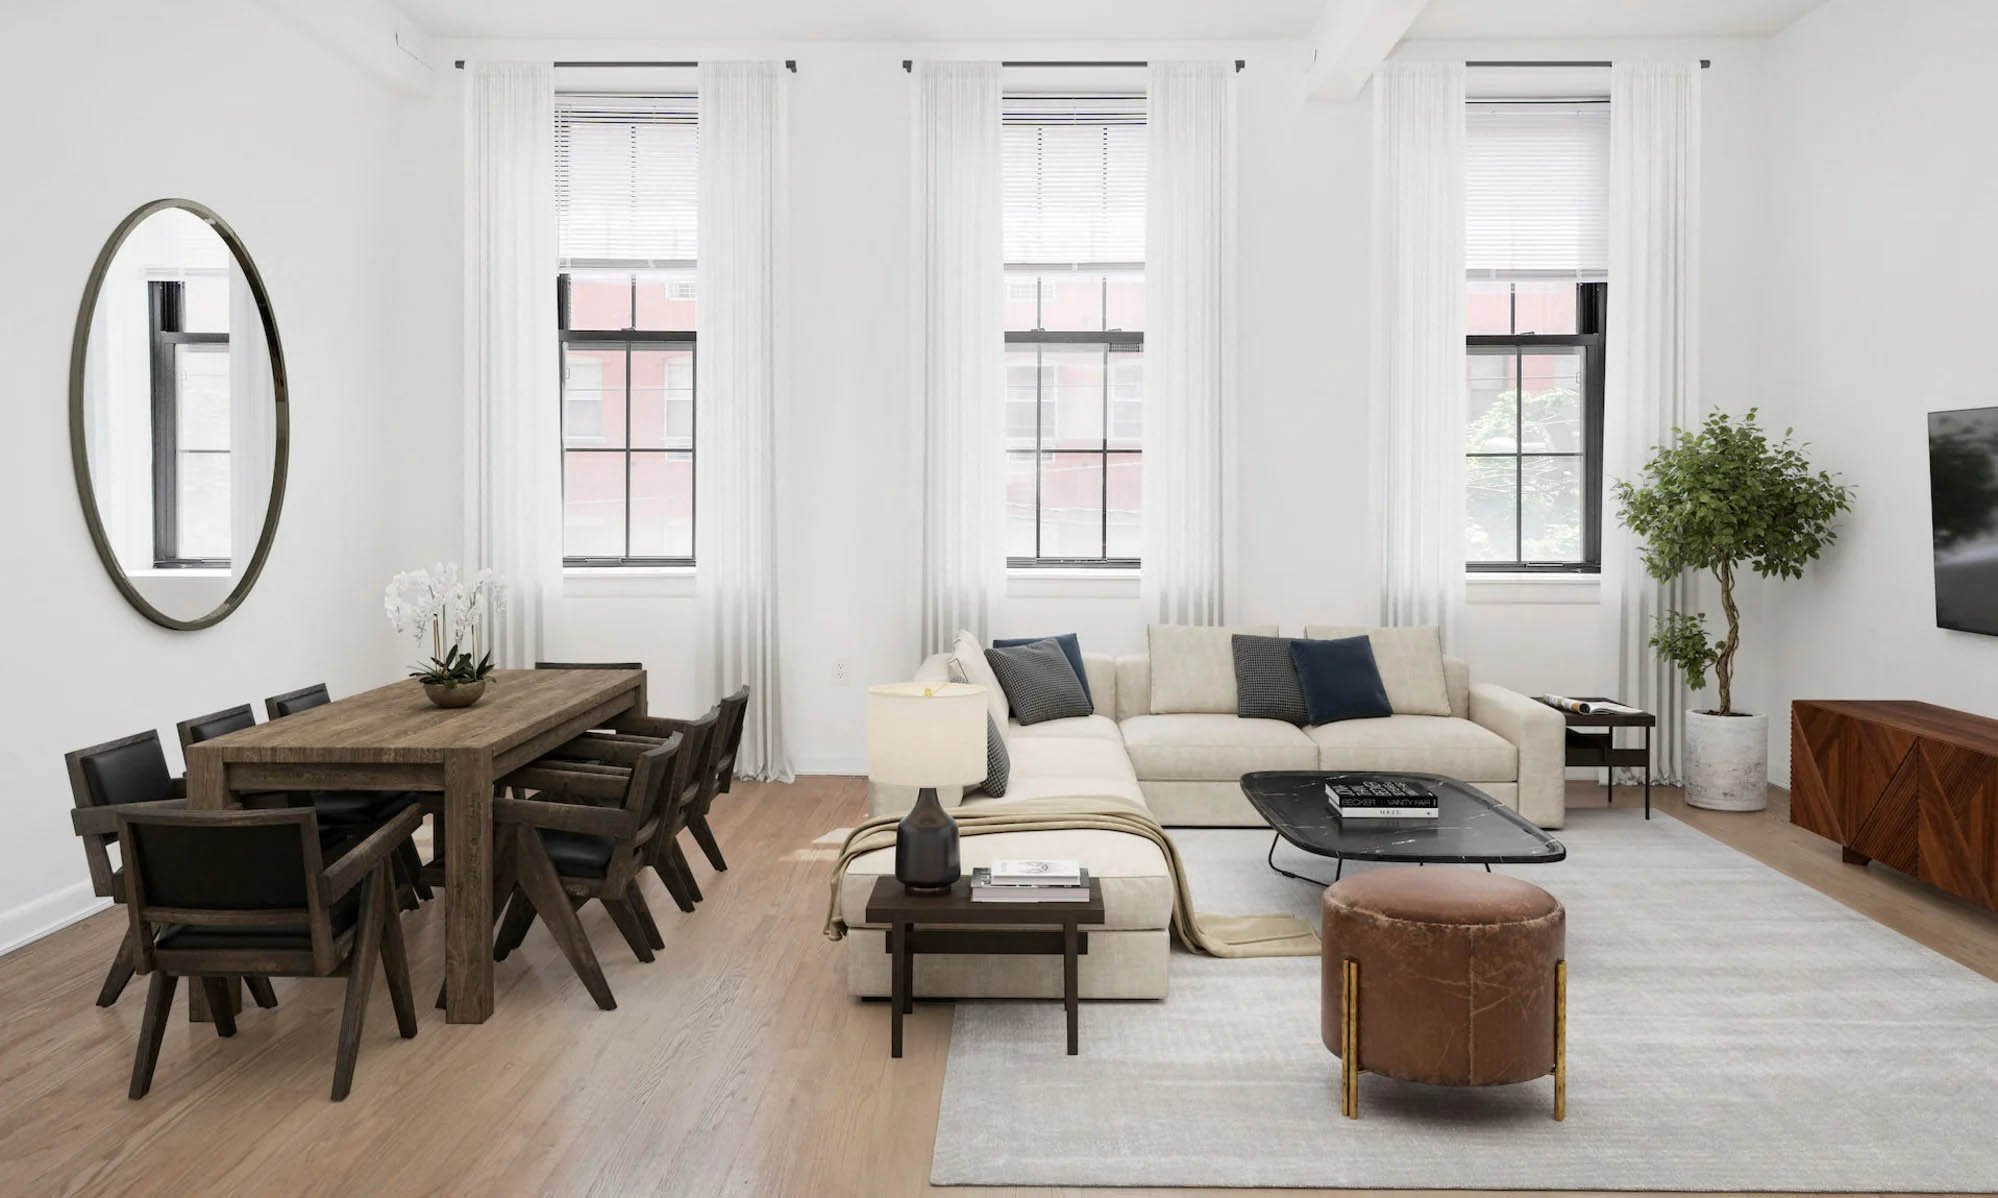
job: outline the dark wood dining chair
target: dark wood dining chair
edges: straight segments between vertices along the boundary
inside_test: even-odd
[[[623,671],[642,670],[644,667],[642,662],[564,662],[536,661],[534,668],[539,669],[574,670],[619,670]]]
[[[493,800],[498,858],[496,897],[507,899],[493,948],[495,960],[504,960],[539,916],[601,1010],[615,1009],[616,1002],[576,913],[590,899],[600,902],[640,961],[651,961],[663,943],[636,879],[661,828],[661,796],[685,777],[691,765],[680,736],[640,745],[599,736],[589,745],[568,746],[500,780],[510,796]]]
[[[183,754],[192,746],[221,736],[255,727],[257,719],[248,703],[179,721],[175,727]],[[289,806],[300,800],[290,792],[272,791],[235,792],[235,797],[244,807],[263,809]],[[330,828],[321,826],[329,846],[338,840]]]
[[[136,1100],[149,1091],[178,979],[194,977],[204,989],[218,1036],[232,1037],[237,1027],[226,982],[230,977],[347,977],[331,1095],[335,1102],[349,1094],[377,956],[385,972],[400,1035],[411,1039],[417,1028],[389,858],[421,817],[412,807],[384,824],[330,864],[323,863],[316,812],[309,807],[212,811],[123,808],[117,810],[117,831],[126,855],[127,904],[139,970],[152,976],[128,1093]]]
[[[687,829],[717,872],[726,872],[727,865],[708,821],[709,810],[715,798],[731,791],[744,729],[750,690],[746,685],[720,701],[720,718],[717,730],[718,745],[712,768],[712,783],[694,810],[688,814]]]
[[[370,792],[313,792],[301,795],[288,792],[239,792],[238,796],[244,807],[261,808],[310,805],[318,812],[322,849],[328,852],[363,838],[389,816],[373,816],[378,800],[393,798],[395,811],[414,803],[414,796],[396,794],[382,797]],[[176,726],[183,752],[193,745],[257,725],[251,706],[244,704],[180,721]],[[420,875],[420,860],[411,843],[405,856],[399,849],[393,868],[398,880],[399,905],[412,909],[433,893]]]
[[[679,842],[679,833],[687,827],[692,814],[712,799],[715,776],[715,762],[721,748],[721,709],[719,704],[697,719],[683,720],[664,717],[634,717],[624,723],[628,733],[659,737],[679,735],[686,739],[693,763],[683,782],[663,806],[662,829],[646,861],[683,912],[691,912],[704,897]]]
[[[338,830],[370,830],[408,807],[420,804],[421,796],[410,792],[380,791],[315,791],[310,794],[311,804],[318,813],[322,827]],[[265,699],[266,717],[272,721],[331,703],[331,696],[326,684],[320,683]],[[400,886],[408,888],[418,900],[430,900],[434,893],[424,877],[421,857],[412,841],[397,846],[394,865]]]
[[[184,782],[170,774],[158,733],[150,730],[67,753],[64,759],[75,808],[72,813],[72,826],[83,844],[93,893],[122,904],[127,900],[123,867],[112,859],[112,849],[118,845],[117,814],[119,810],[161,810],[185,808]],[[137,951],[129,936],[122,941],[95,999],[98,1006],[109,1007],[117,1001],[137,966]],[[259,1006],[275,1007],[277,1000],[266,978],[247,978],[247,984]]]
[[[715,732],[718,742],[708,751],[711,759],[702,776],[704,790],[680,820],[716,871],[725,872],[728,866],[707,818],[714,798],[731,790],[745,724],[750,689],[745,685],[719,702],[719,719]],[[702,896],[683,852],[678,848],[676,828],[669,853],[662,838],[659,855],[670,858],[669,868],[654,867],[682,910],[690,912]],[[642,713],[621,717],[617,726],[622,730],[660,736],[683,730],[692,722]],[[640,662],[536,662],[536,669],[580,669],[635,670],[644,668]]]
[[[256,726],[256,718],[248,703],[179,721],[175,728],[182,748]]]
[[[273,720],[325,705],[331,702],[330,692],[326,684],[322,682],[265,699],[266,717]]]
[[[570,754],[567,763],[573,767],[590,768],[573,760],[582,747],[609,743],[631,745],[655,744],[670,736],[682,736],[687,766],[680,780],[670,783],[660,805],[661,827],[643,864],[652,868],[681,911],[691,913],[703,896],[678,839],[691,813],[712,796],[715,757],[719,750],[720,705],[696,720],[678,720],[659,717],[625,717],[617,733],[589,733],[557,752]]]

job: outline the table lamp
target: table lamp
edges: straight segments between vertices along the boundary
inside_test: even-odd
[[[945,894],[961,876],[958,826],[938,802],[937,786],[978,784],[986,775],[988,705],[984,687],[958,683],[895,683],[868,688],[867,744],[870,780],[878,784],[918,787],[918,801],[897,827],[895,875],[909,894]]]

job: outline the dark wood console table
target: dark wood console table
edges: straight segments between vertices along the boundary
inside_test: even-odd
[[[1998,720],[1915,701],[1796,701],[1791,720],[1791,821],[1841,844],[1845,861],[1863,866],[1874,859],[1988,909],[1998,910]]]

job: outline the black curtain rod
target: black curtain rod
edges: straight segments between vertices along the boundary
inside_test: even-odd
[[[1065,60],[1017,60],[1013,61],[1002,61],[1000,65],[1005,68],[1142,68],[1151,65],[1146,60],[1101,60],[1087,61]],[[912,71],[912,60],[904,58],[901,62],[902,69],[906,72]],[[1234,70],[1240,72],[1245,68],[1245,59],[1235,59]]]
[[[555,68],[573,69],[578,68],[694,68],[700,65],[698,61],[557,61],[552,64]],[[792,73],[797,73],[796,61],[788,59],[784,61],[785,68]],[[454,69],[463,69],[467,60],[454,60]]]
[[[1465,66],[1471,68],[1608,68],[1613,65],[1610,61],[1546,60],[1485,60],[1481,61],[1466,61]],[[1710,60],[1701,59],[1699,65],[1703,70],[1711,66]]]

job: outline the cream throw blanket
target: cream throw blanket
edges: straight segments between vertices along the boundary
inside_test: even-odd
[[[1148,839],[1161,848],[1176,890],[1171,926],[1176,939],[1190,949],[1216,957],[1233,958],[1317,955],[1321,942],[1308,923],[1290,915],[1197,915],[1194,910],[1185,871],[1173,843],[1153,817],[1123,801],[1111,799],[1046,798],[980,800],[951,811],[962,837],[1020,831],[1093,829],[1124,833]],[[847,869],[855,857],[894,845],[899,815],[868,820],[849,833],[832,874],[830,908],[825,931],[830,939],[842,939],[847,929],[841,915],[841,884]]]

